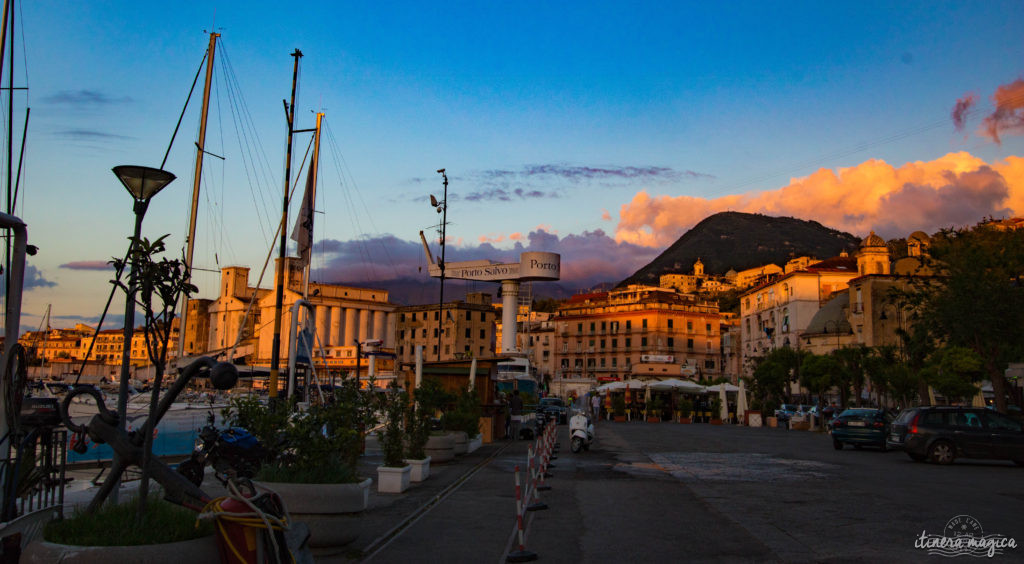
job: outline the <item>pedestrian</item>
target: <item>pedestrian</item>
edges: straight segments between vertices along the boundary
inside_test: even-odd
[[[595,422],[599,419],[601,403],[600,396],[596,393],[594,393],[591,398],[591,408],[592,406],[593,419]]]
[[[522,417],[523,403],[518,389],[514,389],[511,401],[510,399],[511,427],[513,440],[518,440],[520,437],[520,425]]]

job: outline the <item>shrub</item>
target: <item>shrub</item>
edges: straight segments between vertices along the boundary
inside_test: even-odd
[[[404,466],[403,457],[403,441],[405,433],[405,411],[407,400],[407,394],[397,387],[397,382],[392,382],[386,392],[379,396],[379,408],[384,418],[384,426],[379,433],[380,442],[384,457],[384,466],[388,467],[399,468]]]
[[[479,420],[482,414],[482,410],[476,393],[465,389],[457,397],[454,406],[446,412],[443,418],[444,429],[466,432],[469,437],[473,437],[479,434]]]
[[[96,512],[87,515],[77,510],[70,518],[49,522],[44,529],[44,539],[54,543],[85,546],[131,546],[174,542],[188,540],[212,534],[214,525],[209,521],[196,522],[197,513],[164,500],[155,494],[150,496],[146,506],[146,512],[141,521],[137,520],[137,500],[133,499],[121,504],[105,504]]]

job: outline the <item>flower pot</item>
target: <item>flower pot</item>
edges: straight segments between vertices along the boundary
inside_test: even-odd
[[[678,420],[679,423],[684,424],[691,424],[692,422],[692,418],[688,417],[680,417]]]
[[[381,493],[401,493],[408,489],[410,485],[411,473],[411,465],[408,464],[402,467],[393,467],[381,466],[377,468],[378,476],[377,492]]]
[[[778,418],[774,416],[770,416],[766,418],[767,423],[767,427],[774,428],[778,427]]]
[[[624,415],[614,415],[614,421],[619,422],[625,422],[628,418]]]
[[[453,449],[455,456],[467,454],[468,450],[468,436],[466,432],[462,431],[454,431],[450,433],[454,438]]]
[[[654,416],[647,416],[646,421],[649,423],[657,423],[661,421],[660,417]]]
[[[417,460],[415,459],[406,459],[405,462],[411,466],[410,479],[411,482],[416,483],[424,481],[429,477],[431,457],[427,456],[426,458]]]
[[[351,523],[351,517],[345,514],[361,512],[367,508],[372,478],[367,478],[357,483],[325,484],[298,484],[274,482],[257,482],[257,485],[274,491],[280,496],[293,521],[306,523],[310,531],[309,546],[313,548],[341,546],[352,542],[357,536],[346,524]]]
[[[475,451],[481,447],[483,443],[483,437],[479,434],[474,437],[468,439],[467,446],[467,453],[471,453]]]
[[[712,425],[722,425],[723,423],[723,419],[713,418],[709,420]]]
[[[430,459],[435,463],[441,463],[450,461],[454,459],[454,437],[448,434],[442,435],[432,435],[429,438],[425,446],[425,452]]]
[[[57,544],[39,540],[29,543],[22,553],[19,561],[23,563],[38,564],[59,562],[72,564],[106,562],[142,562],[158,564],[172,564],[180,562],[220,562],[220,557],[215,536],[210,535],[192,540],[149,545],[127,546],[81,546]]]

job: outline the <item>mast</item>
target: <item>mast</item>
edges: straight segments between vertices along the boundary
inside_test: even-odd
[[[311,178],[309,182],[312,192],[310,195],[310,214],[315,213],[316,189],[317,185],[318,165],[319,154],[321,135],[321,127],[322,119],[325,114],[319,111],[316,115],[316,121],[314,137],[313,150],[309,172],[308,173]],[[311,268],[311,259],[307,261],[305,269],[303,295],[304,299],[308,299],[308,293]],[[310,241],[312,241],[312,233],[310,233]]]
[[[205,139],[216,43],[219,33],[211,32],[208,49],[208,54],[198,139],[196,145],[196,155],[189,227],[185,259],[187,282],[191,280],[192,265],[194,253],[194,246],[203,162],[205,151]],[[184,355],[184,351],[188,306],[188,298],[182,295],[177,352],[177,358],[179,365]]]
[[[276,281],[275,312],[271,362],[268,386],[269,398],[278,398],[278,390],[280,355],[282,315],[286,258],[287,233],[286,229],[288,213],[291,163],[292,159],[292,144],[294,117],[294,109],[299,61],[303,54],[297,47],[292,54],[294,58],[291,103],[286,105],[286,112],[288,131],[286,149],[285,175],[282,217],[280,227],[280,238],[279,257]]]

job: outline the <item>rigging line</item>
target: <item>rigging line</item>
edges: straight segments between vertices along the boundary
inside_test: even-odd
[[[334,160],[336,171],[343,186],[347,186],[350,189],[341,191],[347,202],[353,222],[357,228],[357,232],[353,234],[354,247],[364,264],[369,268],[370,276],[364,276],[364,280],[369,280],[371,276],[377,278],[375,265],[372,261],[368,246],[365,241],[366,235],[363,231],[359,218],[359,214],[354,213],[356,206],[351,192],[354,186],[354,179],[349,175],[347,183],[342,166],[343,159],[341,156],[337,141],[332,129],[328,129],[328,141]]]
[[[362,203],[371,227],[375,233],[379,234],[380,232],[370,214],[365,202],[361,197],[361,193],[355,180],[351,173],[343,154],[341,151],[336,139],[333,134],[333,130],[329,130],[331,138],[333,142],[333,147],[336,152],[339,161],[349,173],[350,182],[349,183],[355,193],[359,198]],[[398,276],[397,268],[388,248],[380,237],[378,237],[380,246],[388,263],[391,267],[396,277]],[[370,255],[367,249],[367,255]]]
[[[165,165],[170,151],[172,147],[186,111],[201,72],[209,54],[207,49],[204,54],[191,87],[172,135],[171,139],[160,166],[161,170]]]

